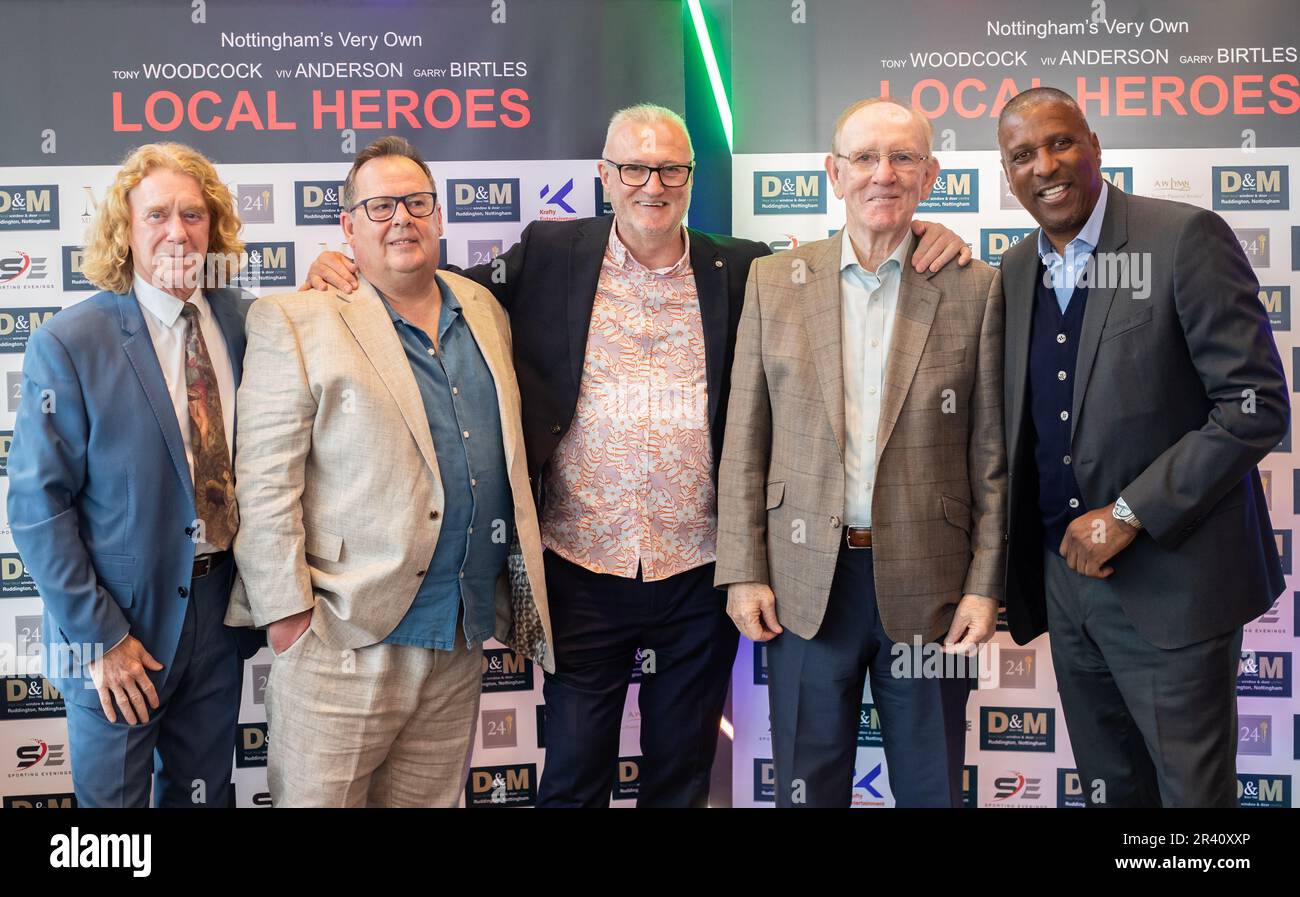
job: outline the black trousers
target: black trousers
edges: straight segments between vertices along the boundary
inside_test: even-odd
[[[705,807],[721,717],[738,642],[738,632],[725,613],[726,593],[713,587],[714,565],[710,563],[657,582],[593,573],[546,550],[545,569],[556,655],[556,673],[545,675],[546,757],[539,787],[539,807],[608,806],[616,777],[622,715],[639,647],[643,652],[639,693],[641,755],[638,806]]]

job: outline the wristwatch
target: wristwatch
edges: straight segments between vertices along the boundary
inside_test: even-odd
[[[1121,495],[1116,501],[1112,510],[1112,516],[1117,520],[1127,524],[1137,530],[1141,530],[1143,526]]]

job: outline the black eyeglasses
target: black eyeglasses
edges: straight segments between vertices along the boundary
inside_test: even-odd
[[[411,216],[417,218],[425,218],[432,215],[437,205],[437,196],[434,192],[425,191],[399,196],[378,196],[359,201],[348,209],[349,213],[360,207],[364,208],[369,219],[373,222],[380,223],[392,219],[399,203],[404,205]]]
[[[608,159],[602,159],[605,163],[618,169],[621,181],[625,186],[638,187],[646,185],[653,173],[658,172],[661,184],[665,187],[680,187],[686,184],[694,167],[694,163],[686,164],[673,164],[655,167],[634,163],[619,164]]]

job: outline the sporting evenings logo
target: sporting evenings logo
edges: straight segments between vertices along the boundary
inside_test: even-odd
[[[67,756],[64,744],[51,744],[40,738],[34,738],[15,749],[16,769],[20,773],[39,774],[45,770],[54,770],[67,764]],[[9,777],[17,777],[12,772]]]
[[[236,768],[263,767],[267,766],[267,754],[269,743],[266,723],[250,723],[238,725],[235,750],[235,764]]]
[[[338,225],[341,210],[340,201],[342,181],[328,180],[326,181],[295,181],[295,223],[300,226],[307,225]]]
[[[940,171],[928,199],[918,204],[917,211],[949,213],[979,212],[979,169],[952,169]]]
[[[1238,737],[1237,755],[1269,756],[1272,752],[1272,716],[1239,714],[1237,727]]]
[[[1291,679],[1292,654],[1287,652],[1243,651],[1240,658],[1237,682],[1237,696],[1258,697],[1277,697],[1288,698],[1292,696]]]
[[[781,238],[768,242],[768,246],[775,252],[797,248],[800,242],[797,236],[786,232]]]
[[[63,292],[93,291],[98,289],[83,275],[84,248],[80,246],[73,246],[63,245],[61,249],[63,276]]]
[[[448,222],[520,221],[520,182],[518,178],[508,179],[451,179],[446,183],[451,202],[448,208]]]
[[[571,178],[556,190],[550,184],[542,185],[538,197],[545,201],[539,211],[539,218],[549,220],[571,220],[577,217],[576,209],[571,206],[568,198],[574,187],[574,179]]]
[[[53,284],[49,281],[48,256],[34,256],[22,250],[14,250],[0,250],[0,288],[20,288],[35,289],[40,288],[53,289]]]
[[[232,280],[232,285],[246,288],[289,287],[295,284],[295,244],[291,242],[262,242],[245,244],[245,264]]]
[[[1056,807],[1061,808],[1086,808],[1086,799],[1084,794],[1080,777],[1077,769],[1057,768],[1057,790]]]
[[[1289,210],[1288,166],[1214,166],[1212,170],[1213,192],[1212,209],[1219,210],[1263,209],[1274,210]]]
[[[1054,723],[1056,710],[1051,708],[981,707],[979,745],[982,750],[1049,752],[1055,750]]]
[[[1238,773],[1237,778],[1237,791],[1240,808],[1291,808],[1291,775],[1249,774]]]
[[[513,765],[475,767],[471,768],[465,789],[466,808],[487,808],[531,806],[535,805],[537,773],[536,764],[518,764]]]
[[[482,693],[506,692],[531,690],[533,686],[533,665],[531,660],[508,649],[484,649],[482,659]]]
[[[37,590],[20,557],[17,553],[0,553],[0,598],[14,598],[39,597]]]
[[[873,703],[863,703],[860,708],[860,716],[857,737],[857,746],[862,747],[884,747],[879,715]]]
[[[1232,228],[1252,268],[1265,268],[1270,266],[1271,250],[1271,240],[1268,228]]]
[[[59,226],[59,195],[57,185],[0,185],[0,231],[33,230],[57,230]]]
[[[827,212],[826,187],[826,171],[756,171],[753,176],[754,214],[823,214]]]
[[[1291,330],[1291,298],[1289,285],[1267,286],[1260,285],[1258,296],[1268,315],[1271,328],[1275,332],[1282,332]]]
[[[0,680],[0,685],[3,689],[3,700],[0,704],[0,721],[38,719],[66,717],[66,711],[61,693],[51,682],[41,676],[17,676]]]
[[[980,228],[980,258],[993,267],[1000,267],[1002,255],[1032,232],[1033,228],[1002,228],[998,229]]]
[[[994,791],[992,801],[985,806],[1004,806],[1028,803],[1038,803],[1042,797],[1042,777],[1027,777],[1023,772],[1011,770],[993,780]]]

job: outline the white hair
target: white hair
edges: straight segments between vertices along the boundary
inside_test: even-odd
[[[615,134],[620,128],[629,123],[650,126],[662,123],[668,123],[678,128],[684,135],[693,161],[694,153],[690,135],[685,122],[680,115],[666,107],[649,103],[641,103],[621,109],[614,113],[608,126],[602,155],[608,156],[610,144]]]

